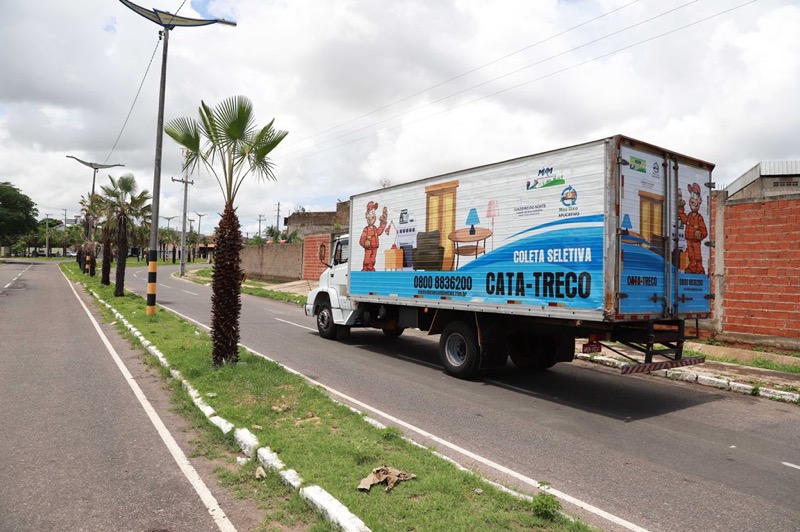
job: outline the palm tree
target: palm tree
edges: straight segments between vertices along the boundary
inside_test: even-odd
[[[83,242],[78,251],[78,262],[85,275],[87,273],[94,276],[95,248],[95,232],[97,224],[102,218],[103,213],[99,195],[90,193],[87,197],[82,196],[80,201],[81,209],[84,219],[85,230]]]
[[[149,209],[150,194],[146,189],[137,194],[138,187],[133,174],[124,174],[116,180],[110,176],[111,186],[101,186],[105,201],[109,206],[109,212],[114,222],[113,225],[116,230],[117,263],[115,285],[115,297],[124,297],[124,278],[129,247],[128,243],[130,234],[136,221],[143,218]]]
[[[234,96],[223,101],[213,109],[201,101],[198,120],[186,117],[170,120],[165,127],[165,132],[185,150],[184,169],[193,169],[203,164],[215,178],[223,194],[224,208],[216,233],[215,265],[212,280],[212,363],[217,366],[238,361],[238,344],[240,335],[241,289],[241,259],[242,237],[235,205],[236,195],[245,178],[252,173],[256,178],[274,180],[274,165],[269,155],[289,133],[273,128],[274,119],[262,128],[256,126],[251,102],[245,96]],[[215,162],[220,165],[219,174],[215,168]]]

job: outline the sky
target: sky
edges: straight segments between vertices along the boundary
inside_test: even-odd
[[[337,201],[373,189],[622,134],[716,164],[714,179],[719,186],[729,183],[762,160],[800,160],[800,1],[791,0],[294,0],[138,0],[139,5],[197,18],[223,18],[238,24],[174,29],[169,39],[164,120],[196,116],[201,100],[212,106],[233,95],[245,95],[252,101],[258,125],[270,122],[290,135],[272,152],[276,181],[247,180],[235,201],[243,231],[249,236],[279,222],[296,210],[334,210]],[[91,190],[93,172],[67,155],[93,162],[125,165],[97,172],[97,186],[109,184],[108,177],[132,172],[141,188],[153,191],[161,49],[157,26],[116,0],[3,0],[0,42],[0,182],[9,181],[34,200],[41,214],[63,219],[78,214],[80,198]],[[205,235],[211,233],[224,206],[220,187],[206,170],[190,175],[188,215]],[[161,181],[160,216],[177,216],[182,212],[183,186],[170,180],[182,178],[180,147],[164,135]]]

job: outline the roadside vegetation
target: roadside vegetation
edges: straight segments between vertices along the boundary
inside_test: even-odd
[[[248,279],[241,284],[241,293],[302,305],[306,303],[306,296],[289,293],[284,291],[274,290],[270,288],[274,283],[252,280]],[[187,279],[199,284],[207,285],[211,283],[213,272],[213,267],[209,267],[187,272]]]
[[[246,427],[258,438],[261,446],[270,446],[290,468],[296,469],[307,485],[317,484],[329,492],[374,530],[465,530],[591,530],[587,525],[564,517],[557,499],[546,493],[540,493],[531,500],[517,497],[405,440],[397,428],[375,428],[349,408],[330,399],[323,391],[274,363],[243,349],[239,353],[239,363],[214,366],[211,359],[212,341],[205,331],[159,307],[155,316],[146,316],[144,298],[128,293],[122,298],[113,298],[114,286],[101,286],[98,279],[80,275],[75,263],[65,263],[62,267],[73,278],[81,281],[112,305],[151,342],[161,350],[174,368],[179,370],[220,415],[238,427]],[[234,464],[218,471],[218,479],[238,494],[254,499],[267,509],[267,520],[277,519],[276,527],[324,530],[328,524],[311,522],[304,511],[297,510],[295,496],[277,489],[278,475],[268,471],[264,480],[255,480],[255,463],[240,466]],[[381,465],[415,474],[416,478],[399,483],[390,493],[378,484],[367,492],[356,489],[360,481]],[[205,427],[209,432],[219,431],[202,416],[193,414],[195,408],[185,393],[176,387],[175,393],[181,409],[196,425]],[[199,442],[200,452],[237,452],[232,439],[219,434]],[[266,521],[265,530],[273,527]]]

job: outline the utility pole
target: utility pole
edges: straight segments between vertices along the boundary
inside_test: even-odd
[[[279,233],[280,231],[280,202],[278,202],[277,205],[277,209],[276,228]]]
[[[258,236],[261,237],[261,222],[266,220],[265,216],[263,214],[259,214],[258,217],[258,221],[259,227],[258,232]]]
[[[188,185],[191,184],[193,185],[193,181],[189,181],[188,176],[188,170],[186,170],[185,179],[180,179],[170,178],[174,182],[184,183],[183,213],[182,220],[181,245],[181,249],[180,276],[183,277],[185,273],[186,251],[186,232],[187,212],[188,190]]]
[[[45,213],[46,229],[46,257],[50,257],[49,235],[49,220],[50,214]]]

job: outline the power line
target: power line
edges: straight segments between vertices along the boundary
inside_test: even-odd
[[[442,86],[492,65],[522,52],[528,50],[579,28],[603,18],[628,7],[638,2],[640,0],[634,0],[629,3],[609,11],[545,38],[541,40],[471,69],[432,86],[390,103],[351,119],[318,132],[291,145],[289,147],[301,144],[303,142],[317,137],[327,132],[334,130],[391,107]]]
[[[434,105],[443,101],[465,93],[477,88],[481,87],[533,67],[583,48],[647,23],[651,22],[697,2],[699,0],[690,0],[690,1],[654,16],[584,43],[562,52],[550,56],[515,70],[490,79],[467,88],[416,107],[351,131],[321,142],[323,145],[359,132],[404,116],[411,113]],[[290,158],[293,154],[289,153]]]
[[[140,95],[144,83],[152,65],[155,56],[161,43],[160,35],[159,38],[155,46],[149,62],[133,101],[118,135],[108,155],[104,161],[104,165],[108,161],[115,150],[131,116],[131,115]],[[181,10],[186,0],[183,1],[173,16],[177,16],[178,12]]]
[[[756,2],[756,0],[750,0],[741,4],[676,28],[620,48],[593,58],[563,68],[533,79],[474,99],[414,120],[384,129],[390,131],[401,127],[405,127],[477,102],[556,75],[592,62],[607,58],[621,52],[677,32],[739,9],[745,6]],[[311,153],[286,160],[285,162],[290,162],[349,145],[374,136],[378,133],[371,133],[361,137]]]
[[[118,135],[108,155],[104,161],[104,165],[109,160],[114,152],[121,137],[125,129],[140,95],[143,86],[161,42],[160,37],[154,49],[147,67],[133,101]]]

